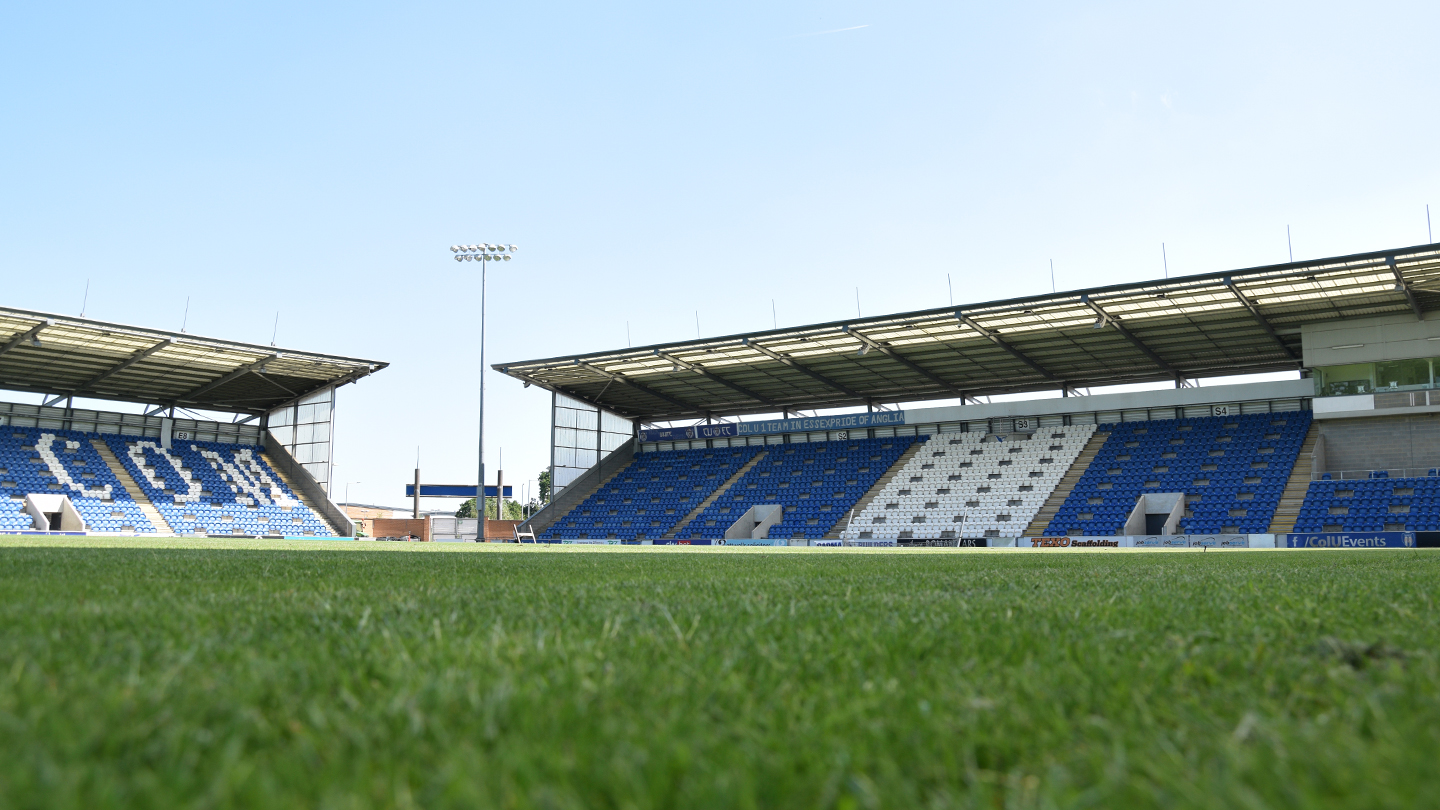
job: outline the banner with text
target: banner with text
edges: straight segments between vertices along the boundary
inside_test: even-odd
[[[905,424],[905,411],[881,412],[732,423],[696,425],[678,428],[640,430],[640,442],[666,442],[702,439],[729,438],[768,434],[856,430]]]
[[[1356,533],[1296,533],[1276,536],[1285,538],[1282,544],[1277,541],[1277,547],[1294,548],[1416,548],[1415,532],[1358,532]]]

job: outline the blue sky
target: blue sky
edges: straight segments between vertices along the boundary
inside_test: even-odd
[[[1132,4],[808,3],[647,4],[255,3],[240,4],[8,4],[0,7],[0,257],[6,305],[77,314],[88,278],[90,317],[177,329],[190,296],[189,331],[268,344],[277,310],[280,345],[385,360],[392,368],[341,393],[336,481],[352,481],[352,500],[398,504],[419,446],[428,480],[473,481],[477,377],[475,264],[451,261],[450,243],[515,242],[522,252],[491,277],[487,361],[513,360],[625,346],[674,339],[711,335],[769,327],[773,298],[781,326],[850,315],[857,285],[865,315],[943,305],[950,273],[958,303],[1048,291],[1051,258],[1061,289],[1158,277],[1164,241],[1173,275],[1285,261],[1288,223],[1297,260],[1426,242],[1425,204],[1438,207],[1436,4]],[[503,446],[508,479],[530,478],[545,466],[549,395],[492,374],[487,395],[491,469]]]

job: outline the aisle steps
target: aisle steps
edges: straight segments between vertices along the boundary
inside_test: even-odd
[[[143,515],[151,522],[157,532],[174,534],[173,529],[163,517],[106,443],[101,439],[91,439],[91,443],[130,497],[135,501]]]
[[[847,526],[852,515],[859,515],[884,488],[909,462],[923,448],[927,446],[927,442],[917,441],[907,448],[893,464],[856,503],[853,507],[842,515],[823,537],[828,540],[840,539],[841,533]]]
[[[673,539],[707,508],[717,500],[726,492],[746,473],[768,454],[768,450],[763,450],[741,467],[708,497],[704,500],[662,537],[666,539]]]
[[[1312,421],[1310,426],[1269,527],[1270,534],[1287,534],[1292,532],[1305,499],[1313,473],[1313,450],[1318,438],[1318,423]]]
[[[1042,536],[1052,520],[1111,434],[1097,431],[1091,437],[1022,535],[1030,538]]]
[[[291,493],[317,517],[326,524],[337,537],[345,537],[345,532],[341,528],[333,525],[324,513],[293,481],[268,454],[262,451],[261,456],[271,472],[289,489]]]

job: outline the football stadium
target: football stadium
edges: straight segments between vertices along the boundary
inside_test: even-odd
[[[408,537],[508,542],[359,542],[356,524],[333,498],[335,457],[368,452],[367,432],[337,433],[335,415],[346,385],[386,386],[386,363],[13,309],[0,311],[0,386],[42,401],[0,403],[0,800],[12,807],[1236,807],[1416,807],[1434,805],[1440,677],[1434,604],[1440,519],[1440,244],[683,342],[494,364],[494,373],[549,394],[552,497],[527,520],[484,522],[420,514],[418,469],[413,516],[391,521]],[[446,450],[474,463],[469,443]],[[438,493],[475,496],[475,484]]]
[[[1440,536],[1440,395],[1434,400],[1440,324],[1425,315],[1440,304],[1440,253],[1434,245],[630,349],[498,364],[496,371],[552,392],[551,453],[555,498],[520,529],[542,542],[700,545],[1307,548],[1432,546]],[[1206,378],[1298,371],[1296,379],[1205,386]],[[1096,388],[1152,383],[1125,393],[1089,393]]]

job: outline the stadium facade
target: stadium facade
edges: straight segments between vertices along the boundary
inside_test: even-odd
[[[1142,545],[1428,545],[1440,530],[1440,323],[1426,316],[1440,307],[1440,245],[1425,246],[675,343],[495,365],[497,371],[552,392],[551,450],[554,499],[524,527],[553,542],[828,544],[964,544],[1114,547]],[[1298,380],[1203,387],[1197,380],[1275,371],[1299,371]],[[1171,381],[1173,389],[1089,395],[1094,387]],[[993,396],[1048,391],[1050,398],[989,402]]]
[[[0,389],[43,394],[42,403],[0,402],[0,533],[353,537],[354,525],[329,498],[335,439],[336,390],[386,367],[385,363],[292,350],[17,309],[0,309]],[[76,407],[76,399],[143,404],[139,412]]]

